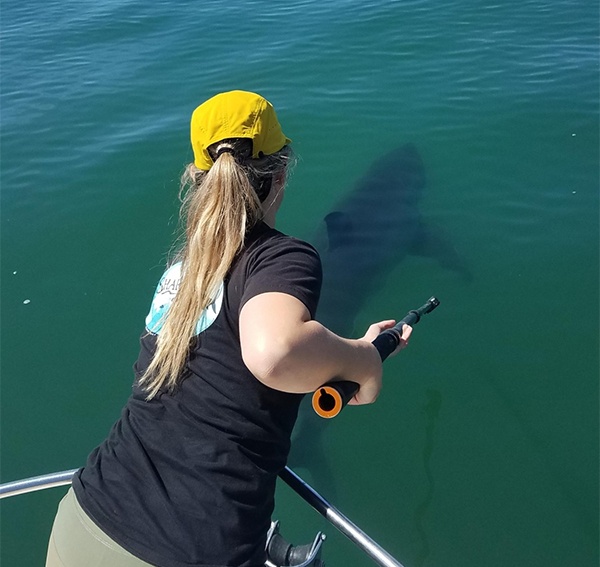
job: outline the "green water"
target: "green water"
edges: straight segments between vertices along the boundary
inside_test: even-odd
[[[321,220],[385,150],[409,142],[416,144],[425,162],[428,183],[419,209],[428,223],[441,226],[474,274],[470,284],[430,259],[410,255],[393,267],[380,288],[355,315],[356,334],[374,320],[401,316],[435,294],[443,304],[416,329],[409,349],[386,363],[384,391],[375,406],[349,409],[326,427],[322,447],[335,482],[332,486],[314,470],[297,470],[407,567],[567,567],[595,567],[598,563],[598,190],[599,186],[598,59],[598,5],[584,1],[434,2],[292,2],[277,6],[259,2],[36,2],[1,5],[1,309],[2,482],[81,466],[90,450],[104,437],[129,394],[140,332],[176,226],[178,174],[191,156],[186,132],[189,115],[197,103],[222,89],[241,88],[259,91],[273,102],[300,158],[278,221],[282,230],[312,240]],[[64,488],[14,498],[2,503],[2,566],[41,566],[54,512]],[[368,566],[374,564],[285,487],[279,487],[277,515],[287,534],[298,543],[322,529],[328,534],[324,555],[328,565]]]

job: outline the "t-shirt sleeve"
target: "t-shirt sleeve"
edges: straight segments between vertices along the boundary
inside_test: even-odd
[[[240,305],[240,310],[249,299],[260,294],[270,292],[279,292],[288,294],[300,300],[308,309],[312,318],[315,316],[319,299],[322,281],[322,270],[320,258],[317,251],[311,246],[303,241],[288,237],[278,240],[259,250],[248,265],[248,271]]]

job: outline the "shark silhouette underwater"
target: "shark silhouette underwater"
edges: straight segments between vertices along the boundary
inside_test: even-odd
[[[426,183],[424,162],[414,144],[405,144],[394,149],[376,160],[354,187],[324,219],[324,223],[313,243],[320,253],[323,266],[323,283],[317,319],[330,329],[343,336],[352,336],[355,317],[391,271],[409,254],[434,258],[442,267],[455,271],[466,281],[471,281],[471,274],[465,262],[442,230],[424,221],[419,206]],[[314,481],[334,491],[334,485],[322,439],[325,420],[315,416],[306,400],[301,407],[299,419],[294,433],[290,464],[307,470],[315,477]]]
[[[315,244],[322,258],[324,277],[322,292],[317,319],[335,332],[346,336],[353,331],[353,321],[365,302],[380,285],[388,274],[409,255],[433,258],[443,267],[454,271],[467,281],[472,277],[464,261],[442,229],[424,221],[419,208],[426,182],[424,163],[414,144],[406,144],[391,151],[374,162],[352,191],[324,219],[326,238],[321,237]]]

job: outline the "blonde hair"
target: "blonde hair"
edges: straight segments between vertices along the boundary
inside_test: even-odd
[[[214,156],[214,165],[206,173],[189,164],[182,175],[180,197],[182,204],[180,216],[185,229],[183,245],[174,261],[181,261],[181,278],[178,290],[162,323],[153,359],[138,382],[148,393],[147,399],[153,399],[161,389],[173,390],[184,369],[198,320],[203,310],[211,304],[239,252],[243,247],[246,233],[264,217],[261,202],[270,192],[273,176],[285,170],[291,154],[287,146],[275,154],[257,159],[249,159],[246,138],[220,141],[209,148]]]

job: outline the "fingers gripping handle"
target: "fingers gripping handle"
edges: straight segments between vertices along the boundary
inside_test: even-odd
[[[312,405],[315,412],[323,418],[334,418],[352,398],[359,389],[359,384],[349,381],[332,381],[322,386],[313,394]],[[414,325],[418,323],[423,315],[430,312],[439,305],[439,300],[433,297],[418,309],[409,311],[407,315],[392,328],[384,331],[376,337],[372,344],[376,347],[380,355],[382,362],[395,351],[399,344],[402,336],[403,325]]]

